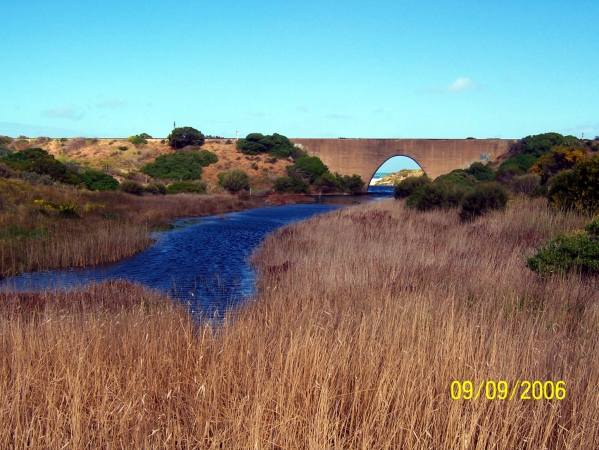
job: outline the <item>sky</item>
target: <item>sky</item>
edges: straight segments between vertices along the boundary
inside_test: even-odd
[[[65,0],[0,0],[0,62],[0,134],[12,136],[89,137],[125,137],[142,132],[164,138],[174,126],[191,126],[210,136],[243,137],[251,132],[278,133],[291,137],[402,138],[516,138],[551,131],[594,138],[599,132],[599,2],[595,0],[444,1],[430,0],[359,1],[299,0],[292,2],[271,1],[133,0],[84,2]]]

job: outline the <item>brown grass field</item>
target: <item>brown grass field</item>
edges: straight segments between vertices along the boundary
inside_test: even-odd
[[[574,276],[544,280],[525,268],[525,258],[538,243],[564,231],[581,228],[588,218],[549,211],[542,201],[516,200],[505,213],[493,213],[471,224],[460,224],[456,213],[406,211],[400,202],[388,200],[348,208],[283,228],[269,237],[252,259],[260,274],[256,299],[228,316],[222,325],[194,322],[186,312],[161,296],[131,284],[110,282],[67,293],[2,294],[0,322],[0,448],[408,449],[591,449],[599,447],[598,281]],[[451,382],[471,380],[476,391],[482,381],[506,381],[510,392],[518,380],[565,382],[565,399],[523,400],[521,387],[512,399],[452,400],[450,393]]]
[[[22,181],[0,178],[0,276],[8,276],[30,271],[77,267],[87,267],[117,261],[130,256],[148,247],[153,241],[150,235],[152,229],[163,227],[175,218],[204,216],[240,210],[250,205],[234,196],[226,195],[205,195],[183,194],[164,196],[136,196],[119,192],[92,192],[67,186],[53,186],[31,185]],[[73,210],[76,215],[69,217],[59,211],[66,206]]]

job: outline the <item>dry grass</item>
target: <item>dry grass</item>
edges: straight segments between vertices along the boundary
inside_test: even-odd
[[[533,245],[562,231],[581,227],[585,218],[551,213],[539,202],[521,201],[513,203],[506,214],[492,214],[473,224],[461,224],[454,214],[408,212],[391,200],[349,208],[281,229],[268,239],[254,259],[260,273],[258,297],[215,330],[205,323],[196,326],[184,312],[143,289],[127,284],[106,284],[68,293],[47,294],[44,300],[6,293],[2,301],[8,305],[0,315],[0,447],[95,448],[390,448],[531,448],[598,448],[599,442],[598,281],[575,277],[543,281],[525,268],[524,259]],[[566,381],[566,400],[452,400],[448,389],[453,380],[505,380],[511,383],[521,379]]]
[[[118,192],[90,192],[69,187],[37,186],[14,180],[0,179],[1,204],[0,219],[0,276],[7,276],[29,271],[76,267],[85,267],[117,261],[134,254],[148,247],[153,241],[150,236],[150,229],[165,226],[170,220],[181,217],[211,215],[243,209],[249,204],[231,196],[201,196],[190,194],[181,194],[173,196],[149,196],[139,197]],[[60,212],[60,206],[72,205],[78,216],[69,218]]]

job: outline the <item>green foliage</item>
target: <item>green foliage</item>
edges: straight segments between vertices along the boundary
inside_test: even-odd
[[[128,149],[128,147],[126,146],[120,146],[119,145],[118,150],[123,151],[129,150]]]
[[[166,189],[166,193],[169,194],[187,193],[191,193],[206,194],[206,187],[204,183],[200,183],[187,181],[180,181],[170,184]]]
[[[139,137],[143,139],[152,139],[152,136],[146,133],[142,133],[136,136]]]
[[[13,141],[13,139],[11,137],[0,135],[0,146],[6,146],[12,143]]]
[[[314,185],[315,190],[324,193],[341,192],[344,190],[339,178],[332,174],[327,172],[317,179]]]
[[[495,175],[492,169],[486,165],[480,162],[475,162],[470,165],[470,167],[464,171],[471,175],[478,181],[490,181],[494,179]]]
[[[509,197],[507,190],[498,182],[488,182],[479,184],[475,186],[474,190],[465,194],[461,202],[461,208],[459,214],[460,218],[466,221],[473,220],[482,215],[493,210],[504,210],[507,204]]]
[[[531,154],[519,154],[505,161],[500,165],[498,169],[498,173],[508,169],[515,168],[519,170],[521,174],[526,172],[537,162],[539,158]]]
[[[244,170],[239,168],[235,168],[223,174],[219,179],[221,185],[230,192],[234,194],[240,191],[250,189],[250,177]]]
[[[404,179],[394,186],[394,197],[397,199],[401,199],[406,198],[413,194],[417,190],[427,184],[431,183],[430,178],[424,174],[424,175],[417,177],[408,177]]]
[[[167,190],[165,185],[161,183],[153,182],[151,183],[150,183],[144,188],[146,192],[151,194],[154,195],[163,195],[167,193]]]
[[[126,180],[121,183],[120,187],[122,191],[131,194],[140,196],[143,195],[144,190],[143,186],[139,183],[135,181],[131,180]]]
[[[599,274],[599,218],[597,218],[585,227],[585,232],[580,231],[576,231],[570,234],[560,234],[557,238],[542,245],[537,248],[537,254],[527,260],[527,266],[532,270],[543,275],[555,274],[569,272],[578,272],[586,274]]]
[[[260,133],[251,133],[247,135],[245,139],[239,139],[237,142],[237,148],[239,152],[250,155],[255,155],[263,153],[268,153],[274,156],[284,158],[291,156],[293,154],[295,147],[288,138],[282,135],[275,133],[272,135],[264,135]]]
[[[135,136],[130,136],[128,139],[133,145],[138,146],[145,144],[147,144],[147,140],[140,135],[133,135]]]
[[[320,177],[329,170],[317,156],[305,156],[297,159],[293,165],[287,167],[287,171],[290,176],[297,174],[305,179],[309,179],[312,184],[315,180]]]
[[[551,153],[541,156],[535,165],[531,167],[530,171],[540,176],[543,184],[552,176],[563,170],[571,169],[575,164],[586,159],[586,155],[582,149],[576,146],[557,146],[552,149]]]
[[[81,179],[89,190],[96,191],[115,190],[119,188],[119,183],[116,179],[109,175],[103,172],[92,169],[87,169],[84,173],[80,175]]]
[[[435,179],[434,183],[441,184],[454,184],[459,185],[466,188],[474,186],[478,182],[474,176],[462,169],[458,169],[453,171],[448,174],[442,175]]]
[[[551,132],[541,134],[528,136],[522,139],[520,143],[520,152],[523,154],[530,154],[536,157],[539,157],[550,152],[554,146],[563,144],[565,142],[572,142],[578,140],[573,136],[569,136],[565,137],[559,133]]]
[[[303,180],[300,176],[296,175],[289,177],[280,177],[276,179],[273,188],[276,193],[280,194],[287,193],[291,193],[300,194],[308,192],[309,186],[307,182]]]
[[[460,183],[452,182],[447,180],[439,182],[436,179],[435,182],[426,184],[417,190],[408,197],[405,204],[407,208],[416,209],[420,211],[427,211],[435,209],[446,209],[457,208],[460,204],[462,199],[471,188],[465,186]]]
[[[537,190],[540,185],[541,177],[535,174],[526,174],[522,175],[516,176],[511,180],[511,186],[515,193],[521,193],[526,195],[530,195]]]
[[[564,208],[584,212],[595,213],[599,212],[599,154],[592,158],[584,160],[578,163],[570,170],[563,171],[556,175],[550,182],[548,197],[551,205],[558,208]]]
[[[0,160],[12,169],[24,172],[32,172],[41,175],[48,175],[52,180],[75,185],[80,184],[82,181],[78,175],[72,172],[62,163],[56,159],[46,151],[40,148],[30,148],[0,158]]]
[[[348,175],[341,176],[339,173],[334,173],[337,180],[338,184],[340,184],[344,192],[347,192],[353,194],[360,192],[365,184],[365,183],[358,174],[354,174],[350,176]]]
[[[154,162],[148,163],[141,168],[141,172],[158,179],[196,180],[201,178],[202,168],[214,163],[218,161],[217,155],[204,149],[198,152],[183,151],[168,155],[158,156]]]
[[[187,146],[202,146],[205,141],[205,136],[199,131],[194,128],[190,127],[180,127],[174,129],[167,137],[169,144],[172,148],[178,149]]]
[[[13,150],[5,146],[1,145],[0,146],[0,157],[12,154],[13,152]]]

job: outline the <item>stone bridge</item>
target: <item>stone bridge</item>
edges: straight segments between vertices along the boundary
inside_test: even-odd
[[[311,155],[319,157],[331,171],[346,175],[359,174],[366,184],[363,191],[368,189],[368,184],[379,167],[390,158],[396,156],[407,156],[414,160],[431,179],[459,168],[467,168],[472,162],[493,160],[499,156],[508,152],[510,144],[515,140],[499,139],[345,139],[291,138],[292,143],[299,144]]]

